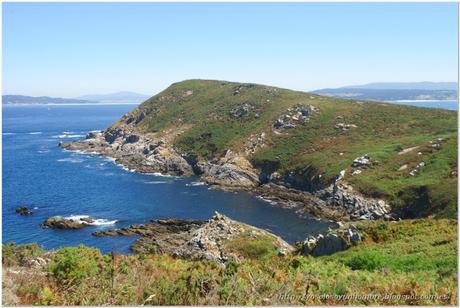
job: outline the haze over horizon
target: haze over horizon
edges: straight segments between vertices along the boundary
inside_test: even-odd
[[[457,81],[457,3],[362,3],[353,6],[337,3],[84,3],[3,3],[3,94],[14,94],[73,98],[90,94],[101,94],[125,91],[153,95],[175,82],[187,79],[214,79],[265,84],[304,91],[380,82]]]

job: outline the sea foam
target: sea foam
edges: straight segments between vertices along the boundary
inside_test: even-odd
[[[94,226],[111,225],[115,224],[117,221],[117,220],[97,219],[93,219],[93,222],[91,223],[85,222],[87,221],[82,221],[82,219],[89,218],[91,217],[87,215],[70,215],[72,216],[63,217],[66,219],[71,219],[80,223],[81,224],[86,224]]]

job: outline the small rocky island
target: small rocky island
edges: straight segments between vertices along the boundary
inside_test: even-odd
[[[42,226],[46,228],[61,229],[81,229],[91,225],[94,221],[94,219],[93,218],[84,216],[76,218],[68,218],[56,216],[57,217],[51,217],[46,220],[42,223]]]

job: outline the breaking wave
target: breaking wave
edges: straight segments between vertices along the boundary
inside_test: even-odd
[[[56,161],[60,162],[64,162],[77,163],[81,163],[85,161],[83,159],[73,158],[62,158],[64,159],[59,159]]]
[[[190,182],[192,183],[187,183],[186,186],[203,186],[207,184],[203,182]]]
[[[77,134],[72,135],[62,134],[63,135],[58,135],[51,137],[54,138],[60,139],[67,138],[76,138],[85,137],[85,135]]]
[[[70,215],[72,216],[63,217],[66,219],[71,219],[81,224],[85,224],[94,226],[111,225],[115,224],[117,221],[117,220],[97,219],[91,218],[90,216],[86,215]],[[84,219],[87,219],[90,218],[94,220],[91,222],[84,221]]]

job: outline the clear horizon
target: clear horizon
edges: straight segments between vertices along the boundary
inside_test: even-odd
[[[457,82],[458,71],[457,22],[457,3],[179,3],[3,3],[3,94],[73,98],[83,95],[130,91],[151,96],[175,82],[187,79],[214,79],[257,83],[304,91],[380,82]]]

